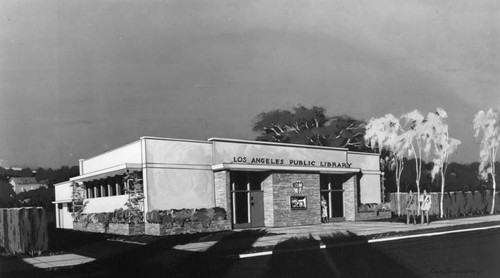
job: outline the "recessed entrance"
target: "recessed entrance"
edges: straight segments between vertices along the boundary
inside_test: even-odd
[[[322,197],[324,197],[327,202],[328,218],[332,221],[340,221],[344,220],[344,208],[343,195],[344,191],[343,188],[342,175],[326,174],[320,174],[320,193]]]
[[[232,198],[233,224],[234,228],[243,228],[260,227],[264,226],[264,207],[261,172],[230,171],[231,194]]]

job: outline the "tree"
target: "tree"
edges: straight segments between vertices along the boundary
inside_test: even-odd
[[[428,155],[430,151],[430,143],[429,139],[426,135],[425,126],[425,117],[417,110],[413,111],[403,115],[402,118],[406,120],[405,127],[409,128],[398,138],[398,140],[401,148],[407,153],[409,157],[415,157],[415,163],[417,194],[418,198],[420,198],[420,182],[422,170],[423,155]],[[418,210],[420,213],[420,204],[417,204]]]
[[[424,130],[426,138],[429,138],[430,142],[434,149],[433,168],[431,172],[432,179],[433,181],[439,172],[441,179],[440,217],[444,217],[444,212],[443,205],[446,171],[448,164],[449,157],[457,150],[458,146],[461,142],[449,136],[448,125],[446,122],[447,114],[445,110],[439,107],[435,113],[429,113],[424,124]]]
[[[3,207],[11,207],[15,201],[14,197],[15,193],[11,184],[6,181],[0,180],[0,208]]]
[[[364,122],[345,115],[342,116],[330,117],[326,115],[326,110],[322,107],[314,106],[310,108],[300,105],[289,110],[272,110],[268,112],[263,112],[258,115],[254,121],[252,130],[261,133],[255,140],[264,141],[288,143],[340,147],[345,147],[354,150],[365,150],[364,137]]]
[[[388,114],[379,118],[372,118],[366,126],[366,132],[364,137],[370,147],[374,150],[378,149],[380,155],[384,149],[388,151],[388,155],[383,160],[381,157],[381,164],[386,165],[389,170],[396,170],[396,179],[398,214],[401,215],[400,200],[400,184],[401,174],[404,168],[404,148],[402,148],[402,144],[398,142],[399,135],[403,132],[399,120],[393,114]]]
[[[139,221],[143,220],[143,213],[144,209],[143,207],[145,198],[143,188],[143,181],[140,172],[135,171],[131,173],[128,169],[125,175],[124,174],[123,180],[127,185],[125,190],[128,195],[128,200],[125,204],[128,209],[128,213],[127,217],[128,223],[132,223],[132,221]]]
[[[490,175],[491,176],[493,185],[493,190],[492,205],[490,214],[494,213],[495,200],[496,194],[496,183],[495,162],[498,149],[500,143],[499,126],[499,113],[491,108],[487,112],[479,111],[475,116],[473,122],[473,127],[475,131],[475,137],[477,138],[481,137],[480,150],[480,156],[479,173],[481,179],[487,181]]]

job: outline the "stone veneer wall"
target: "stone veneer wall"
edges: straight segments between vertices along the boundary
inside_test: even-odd
[[[214,173],[214,181],[215,191],[214,189],[215,197],[215,206],[223,208],[226,210],[227,219],[229,223],[232,223],[232,212],[230,186],[230,175],[229,171],[219,171]]]
[[[343,179],[343,186],[344,192],[343,196],[344,206],[344,214],[345,220],[350,221],[356,221],[356,215],[358,204],[357,184],[358,176],[356,175],[351,176],[346,176]]]
[[[138,235],[145,234],[145,225],[144,223],[136,224],[129,224],[113,223],[109,223],[107,233],[123,235]]]
[[[90,232],[99,233],[106,233],[106,226],[102,223],[89,223],[85,226],[82,224],[77,222],[73,222],[73,228],[74,230]]]
[[[320,192],[320,177],[319,173],[272,173],[273,179],[274,225],[275,227],[284,226],[293,226],[319,224],[321,223]],[[290,196],[307,196],[307,210],[291,210],[290,203]],[[296,194],[291,184],[295,181],[303,181],[303,189],[300,194]]]
[[[145,228],[145,233],[149,235],[163,236],[164,235],[188,234],[210,232],[215,232],[227,230],[231,230],[231,222],[228,220],[215,220],[210,223],[208,227],[203,227],[202,222],[189,222],[185,223],[184,227],[174,223],[171,227],[163,224],[153,223],[146,223]]]

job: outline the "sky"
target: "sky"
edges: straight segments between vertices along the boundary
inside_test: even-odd
[[[479,146],[473,136],[472,119],[480,109],[500,108],[500,2],[493,0],[464,1],[373,0],[306,0],[246,1],[182,0],[174,1],[132,0],[110,1],[0,0],[0,160],[13,166],[50,167],[77,165],[80,158],[87,158],[137,140],[142,136],[151,136],[205,140],[211,137],[254,139],[257,135],[251,130],[252,122],[259,113],[275,109],[288,109],[298,104],[324,106],[329,115],[349,115],[366,121],[390,113],[398,115],[417,109],[426,114],[441,107],[447,110],[451,136],[463,141],[452,160],[466,163],[478,160]]]

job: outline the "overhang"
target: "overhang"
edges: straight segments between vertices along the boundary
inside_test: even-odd
[[[133,163],[127,163],[108,168],[88,173],[78,176],[71,178],[70,177],[70,181],[75,182],[83,182],[102,179],[114,176],[123,174],[127,172],[127,170],[132,171],[138,171],[142,170],[141,164]]]
[[[357,173],[361,172],[361,168],[342,168],[320,167],[300,166],[278,165],[258,165],[242,164],[226,163],[214,165],[212,167],[212,171],[230,170],[237,171],[282,171],[305,172],[316,172],[328,174],[342,174]]]
[[[74,201],[71,199],[67,199],[63,200],[58,200],[52,201],[53,204],[66,203],[71,203]]]

